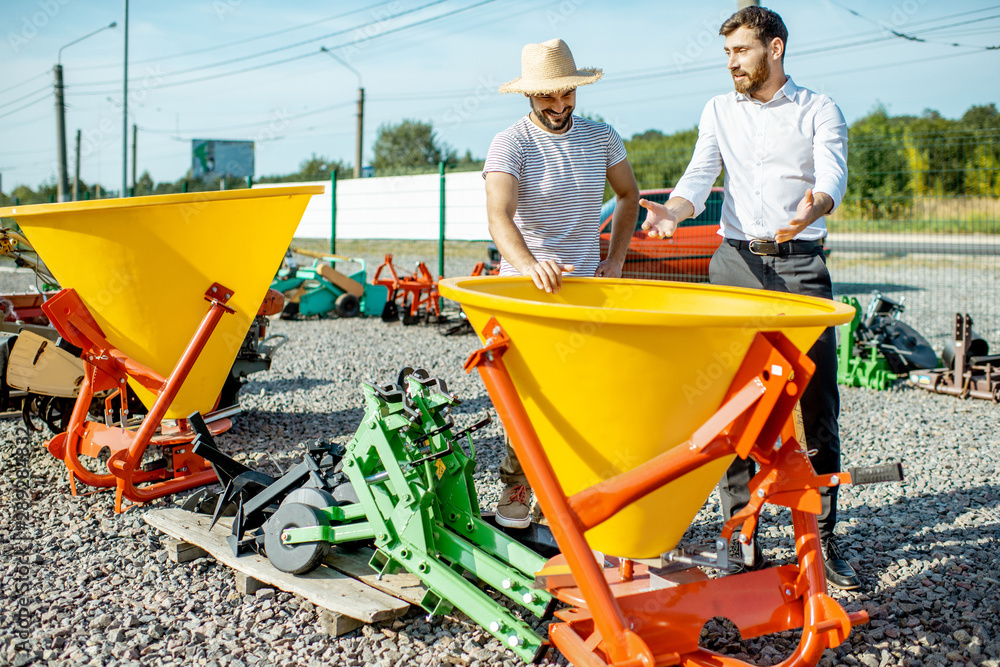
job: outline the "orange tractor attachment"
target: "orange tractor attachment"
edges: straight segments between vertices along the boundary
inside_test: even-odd
[[[396,322],[401,311],[404,324],[411,324],[419,321],[422,308],[426,319],[432,317],[441,318],[438,280],[435,280],[424,262],[419,262],[413,274],[400,278],[393,263],[393,254],[386,254],[383,264],[378,266],[372,280],[373,285],[385,286],[390,293],[382,315],[383,321]],[[383,276],[384,271],[388,276]]]
[[[116,487],[115,511],[122,511],[124,499],[138,504],[216,481],[208,462],[190,451],[195,434],[184,417],[196,411],[204,413],[213,434],[230,428],[229,416],[239,409],[212,412],[248,331],[258,314],[275,306],[264,301],[268,286],[311,195],[323,192],[321,187],[286,187],[87,201],[0,209],[0,216],[14,218],[63,289],[41,307],[61,336],[60,347],[81,357],[86,364],[82,384],[66,429],[46,444],[52,454],[66,463],[73,494],[78,480],[91,487]],[[93,421],[89,414],[95,394],[111,391],[105,400],[104,421]],[[106,472],[95,471],[80,458],[98,459],[107,451]],[[130,414],[137,402],[149,408],[141,420]],[[155,461],[148,447],[158,447],[163,457]]]
[[[849,321],[854,311],[835,302],[783,294],[668,282],[566,279],[559,294],[546,294],[521,277],[442,280],[441,294],[460,303],[485,343],[467,360],[466,371],[478,369],[562,552],[536,574],[536,584],[566,604],[549,630],[550,641],[576,666],[663,667],[734,667],[748,663],[699,647],[700,632],[709,619],[726,616],[746,638],[802,628],[800,645],[781,667],[802,667],[816,665],[825,649],[843,643],[853,626],[868,621],[866,612],[847,613],[827,592],[816,517],[820,510],[819,487],[899,479],[899,465],[822,476],[815,474],[795,425],[793,412],[815,368],[805,353],[825,327]],[[696,564],[729,571],[728,540],[748,541],[764,501],[791,508],[797,563],[711,580]],[[699,551],[675,547],[723,472],[735,457],[753,456],[761,468],[750,484],[752,502],[728,522],[709,548]]]

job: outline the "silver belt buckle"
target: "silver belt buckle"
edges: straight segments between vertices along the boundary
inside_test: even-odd
[[[778,255],[778,244],[773,241],[767,241],[754,239],[749,242],[749,248],[752,253],[756,255]]]

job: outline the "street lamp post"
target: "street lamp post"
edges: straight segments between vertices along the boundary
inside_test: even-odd
[[[121,191],[119,196],[123,198],[128,196],[127,176],[128,174],[128,116],[127,109],[128,103],[127,99],[128,95],[128,25],[129,5],[128,0],[124,0],[123,32],[124,36],[123,67],[123,97],[122,101],[123,143],[122,184]]]
[[[364,90],[362,83],[361,75],[358,71],[332,51],[323,46],[321,50],[329,55],[355,74],[358,79],[357,122],[357,132],[354,174],[355,179],[361,177],[362,160],[364,104]]]
[[[65,113],[63,71],[61,63],[61,54],[64,49],[96,34],[106,29],[114,28],[117,24],[113,22],[64,45],[57,52],[57,64],[54,69],[55,102],[57,122],[57,141],[59,176],[57,184],[58,202],[67,201],[69,192],[65,124]]]

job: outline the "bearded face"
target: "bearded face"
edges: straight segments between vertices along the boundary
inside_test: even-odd
[[[746,65],[737,65],[731,69],[735,89],[739,94],[751,95],[758,91],[765,85],[771,74],[771,65],[765,52],[760,54],[759,59]]]
[[[562,133],[569,129],[575,105],[575,88],[567,91],[533,96],[527,96],[534,116],[543,127],[552,133]]]

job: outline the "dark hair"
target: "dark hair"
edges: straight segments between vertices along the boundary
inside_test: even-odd
[[[766,8],[755,6],[748,6],[736,12],[722,24],[719,34],[723,36],[727,36],[742,26],[753,31],[757,37],[764,45],[768,45],[776,37],[782,40],[783,45],[787,46],[788,31],[780,16],[775,12]]]

